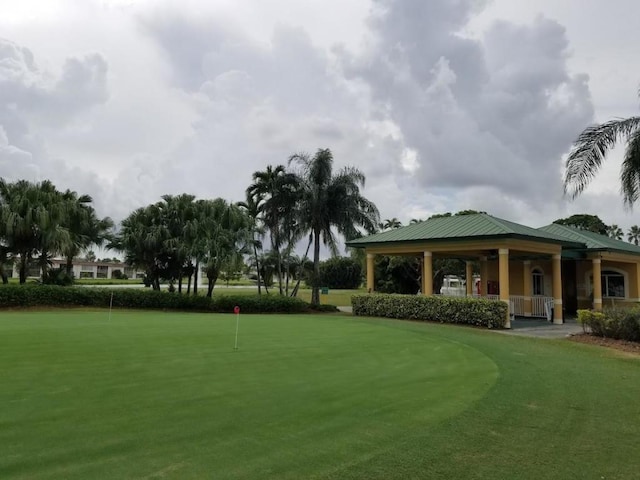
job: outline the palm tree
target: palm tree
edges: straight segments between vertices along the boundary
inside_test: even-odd
[[[262,293],[261,288],[261,272],[258,251],[262,249],[262,244],[261,239],[264,234],[264,229],[261,224],[259,204],[254,197],[247,192],[246,195],[246,200],[237,204],[240,208],[244,209],[246,215],[249,222],[249,226],[251,238],[251,246],[253,253],[253,259],[257,274],[258,291],[259,295]]]
[[[630,243],[634,243],[635,245],[639,245],[640,243],[640,228],[636,225],[632,225],[634,226],[631,226],[628,232],[627,238]]]
[[[33,183],[22,180],[12,183],[0,179],[0,237],[4,245],[4,249],[15,257],[19,259],[19,275],[21,284],[26,282],[27,271],[34,254],[38,254],[38,263],[42,268],[44,276],[49,265],[52,254],[62,251],[70,241],[69,229],[65,225],[68,205],[63,201],[62,196],[50,181],[44,181],[40,183]]]
[[[281,249],[286,242],[298,234],[292,229],[293,224],[292,220],[295,216],[295,211],[299,194],[298,176],[286,171],[285,167],[281,165],[275,167],[268,165],[265,171],[258,171],[253,174],[253,183],[248,187],[246,192],[258,206],[263,224],[269,229],[271,247],[276,256],[277,262],[277,275],[280,294],[283,295],[282,258]]]
[[[424,220],[420,219],[412,218],[409,223],[410,224],[415,224],[420,223]]]
[[[166,247],[170,252],[169,281],[177,280],[178,286],[178,293],[182,293],[182,281],[184,272],[189,269],[191,261],[191,246],[192,238],[190,224],[195,218],[196,213],[195,208],[195,196],[186,193],[177,196],[167,195],[162,196],[162,202],[157,203],[161,212],[162,220],[167,227],[169,237],[167,240]]]
[[[75,192],[68,190],[62,195],[68,204],[66,221],[69,229],[70,237],[70,241],[66,246],[61,253],[66,259],[66,270],[68,275],[72,275],[72,269],[73,259],[78,255],[92,246],[100,246],[110,238],[110,233],[113,227],[113,221],[108,217],[100,219],[91,205],[93,199],[88,195],[79,195]]]
[[[289,163],[297,164],[300,168],[299,177],[302,190],[300,223],[302,231],[310,231],[313,237],[314,253],[313,257],[314,271],[312,281],[312,304],[319,305],[319,291],[320,239],[337,255],[337,242],[333,232],[334,228],[348,239],[354,238],[359,232],[357,227],[362,227],[369,232],[375,232],[379,221],[379,214],[375,205],[360,194],[360,187],[364,186],[365,176],[357,168],[345,167],[334,175],[333,170],[333,157],[330,149],[320,149],[312,157],[306,154],[296,154],[290,158]]]
[[[168,228],[163,224],[160,210],[157,204],[153,204],[137,209],[121,222],[120,232],[111,240],[108,247],[124,252],[126,263],[145,270],[147,278],[154,290],[160,290],[160,279],[165,273],[167,266],[167,254],[165,242],[170,238]]]
[[[382,229],[386,230],[395,229],[402,227],[402,222],[395,217],[391,218],[393,219],[387,219],[385,220],[380,224]]]
[[[626,147],[620,173],[621,191],[626,206],[632,207],[640,195],[640,116],[611,120],[602,124],[597,124],[587,127],[578,137],[574,144],[566,163],[564,182],[564,189],[573,199],[582,192],[594,177],[600,168],[608,153],[619,141],[626,141]]]
[[[622,240],[624,236],[624,232],[623,231],[618,225],[614,224],[613,224],[607,227],[607,235],[611,238],[617,239],[618,240]]]
[[[247,246],[250,242],[250,235],[249,222],[243,210],[235,204],[229,204],[224,199],[217,199],[203,202],[204,218],[203,229],[206,234],[202,239],[205,254],[204,261],[208,282],[207,296],[211,297],[216,282],[223,268],[237,260],[237,256],[246,253]]]

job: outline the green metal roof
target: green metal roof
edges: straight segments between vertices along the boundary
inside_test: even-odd
[[[348,242],[347,245],[353,247],[364,247],[368,245],[383,244],[402,242],[412,243],[417,242],[447,240],[483,239],[496,238],[518,238],[557,244],[569,247],[579,248],[585,246],[563,236],[559,236],[553,233],[529,227],[485,214],[475,214],[435,218],[407,226],[375,234]]]
[[[570,240],[582,243],[586,246],[586,250],[607,251],[611,251],[628,254],[636,255],[640,255],[640,246],[629,243],[590,231],[582,230],[573,227],[557,224],[552,224],[540,228],[539,230],[554,234]]]

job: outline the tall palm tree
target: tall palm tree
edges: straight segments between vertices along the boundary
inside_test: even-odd
[[[262,249],[262,243],[261,239],[264,234],[264,229],[261,223],[259,203],[257,202],[255,197],[251,196],[247,191],[246,196],[246,200],[237,204],[240,208],[244,209],[246,215],[248,219],[251,239],[251,247],[253,254],[253,260],[256,269],[257,275],[258,290],[259,296],[262,292],[260,261],[258,252]]]
[[[302,230],[310,231],[313,237],[314,252],[313,257],[314,271],[312,281],[312,304],[319,304],[319,286],[320,240],[337,254],[337,244],[333,229],[348,239],[354,238],[359,232],[357,227],[361,227],[370,233],[375,231],[379,221],[378,208],[361,194],[360,189],[365,184],[365,175],[354,167],[345,167],[336,174],[333,173],[333,155],[329,149],[320,149],[312,156],[305,154],[296,154],[290,158],[289,163],[295,163],[300,169],[298,175],[302,186],[301,211],[300,221]]]
[[[640,242],[640,228],[636,225],[632,225],[634,226],[631,226],[628,232],[627,238],[629,242],[639,246]]]
[[[626,141],[626,148],[620,172],[621,191],[625,205],[631,208],[640,196],[640,116],[634,116],[628,118],[616,119],[603,123],[589,126],[578,136],[567,160],[564,181],[565,192],[574,198],[582,192],[594,177],[600,168],[608,153],[620,141]]]
[[[263,224],[268,228],[270,237],[271,247],[276,256],[277,266],[276,275],[277,273],[280,294],[283,294],[282,258],[281,249],[287,242],[287,240],[297,235],[292,229],[292,220],[295,216],[294,212],[296,208],[299,192],[298,177],[287,171],[283,165],[274,166],[268,165],[265,171],[258,171],[253,174],[253,183],[247,189],[247,193],[258,206]]]
[[[623,231],[618,225],[614,224],[613,224],[607,227],[607,235],[611,238],[617,239],[618,240],[622,240],[624,236],[624,232]]]

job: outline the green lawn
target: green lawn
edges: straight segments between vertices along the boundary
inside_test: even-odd
[[[594,347],[569,342],[529,339],[467,328],[337,315],[279,316],[241,316],[239,350],[233,351],[235,316],[115,311],[110,321],[106,311],[61,310],[50,312],[0,312],[0,478],[5,479],[193,478],[300,479],[312,478],[349,479],[638,479],[640,467],[640,360]]]

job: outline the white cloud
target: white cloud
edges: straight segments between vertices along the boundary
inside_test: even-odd
[[[562,160],[576,134],[593,119],[625,103],[608,71],[622,72],[630,59],[626,46],[620,61],[600,48],[597,62],[582,49],[587,34],[576,29],[584,21],[546,0],[533,7],[513,10],[510,1],[386,0],[311,0],[305,3],[279,0],[267,5],[253,0],[175,1],[23,0],[0,19],[0,28],[9,40],[0,43],[0,176],[50,178],[62,187],[92,193],[104,213],[120,219],[135,207],[158,200],[160,194],[190,192],[200,196],[240,200],[254,170],[286,161],[291,153],[331,147],[338,166],[354,164],[367,174],[366,194],[379,205],[383,217],[422,218],[437,212],[474,208],[528,224],[542,224],[581,208],[601,215],[604,221],[632,222],[617,195],[617,173],[608,166],[599,185],[572,204],[562,197]],[[597,18],[606,8],[596,5],[580,14]],[[620,75],[626,88],[630,75]]]

